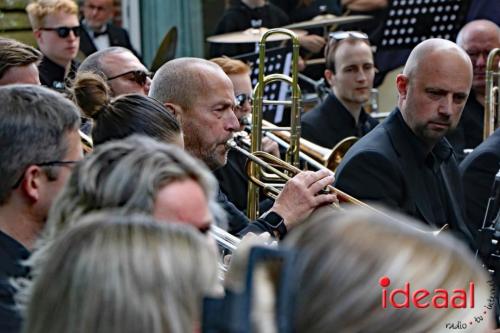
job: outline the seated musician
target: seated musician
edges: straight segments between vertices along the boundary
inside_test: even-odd
[[[373,83],[375,72],[373,57],[368,38],[364,33],[353,31],[338,31],[330,34],[330,39],[325,50],[326,67],[324,75],[332,90],[323,103],[303,115],[301,120],[302,130],[302,137],[323,147],[332,148],[340,141],[345,138],[351,136],[361,137],[374,128],[379,123],[364,111],[363,105],[369,100]]]
[[[482,227],[487,207],[488,199],[497,173],[500,167],[500,131],[498,128],[493,134],[471,152],[460,164],[460,171],[462,178],[465,193],[466,215],[470,224],[473,228],[471,232],[476,233],[478,229]]]
[[[151,86],[150,96],[158,100],[173,112],[180,121],[183,130],[185,147],[187,151],[204,162],[212,170],[222,167],[227,163],[228,148],[226,144],[240,128],[240,124],[234,112],[235,104],[234,90],[231,80],[218,65],[203,59],[193,58],[178,58],[164,64],[156,73]],[[309,171],[300,173],[287,182],[271,209],[260,219],[253,223],[249,224],[249,219],[229,201],[223,192],[219,191],[218,200],[228,214],[229,231],[234,234],[239,234],[242,230],[260,232],[269,231],[279,237],[283,237],[287,231],[305,219],[316,207],[336,201],[336,194],[317,193],[325,186],[333,181],[333,176],[326,170],[316,172]]]
[[[487,58],[492,49],[500,47],[500,28],[493,22],[486,20],[476,20],[468,23],[461,29],[457,37],[457,43],[469,56],[473,65],[473,77],[471,93],[464,108],[462,116],[456,130],[447,136],[455,151],[461,161],[464,156],[464,149],[472,149],[477,147],[483,140],[483,131],[486,77],[485,75]]]
[[[232,32],[243,31],[250,28],[278,28],[286,25],[290,23],[288,15],[275,5],[264,0],[231,0],[228,8],[224,13],[213,34],[217,35]],[[210,52],[210,57],[215,57],[223,55],[232,56],[255,52],[255,43],[233,44],[218,44],[216,43],[211,45]],[[324,38],[317,35],[305,35],[299,37],[299,44],[306,49],[314,53],[320,52],[325,43]]]
[[[335,185],[341,190],[363,201],[375,201],[398,209],[425,222],[435,228],[440,228],[448,224],[452,232],[474,248],[473,240],[464,219],[464,210],[463,193],[457,163],[452,148],[444,137],[448,132],[457,126],[472,84],[472,66],[469,56],[453,42],[441,39],[429,39],[419,44],[413,49],[402,73],[397,76],[396,85],[399,95],[398,106],[387,119],[367,135],[360,139],[347,153],[337,170]]]
[[[111,90],[112,96],[118,96],[124,94],[140,94],[147,95],[151,82],[151,74],[133,52],[123,47],[115,46],[98,51],[90,55],[83,61],[78,69],[78,73],[84,72],[92,72],[101,75],[107,82]]]
[[[0,86],[10,84],[20,83],[40,85],[38,66],[42,58],[42,54],[33,47],[12,39],[0,37]]]
[[[242,61],[225,57],[211,59],[211,61],[219,65],[232,81],[237,104],[234,110],[240,124],[240,131],[245,131],[252,109],[252,87],[250,77],[250,67]],[[228,152],[228,161],[226,165],[213,171],[219,182],[221,189],[235,205],[239,210],[245,211],[247,206],[248,178],[245,171],[245,167],[247,160],[243,155],[233,150]],[[270,153],[275,156],[280,157],[278,144],[266,137],[262,137],[262,150]],[[268,204],[268,199],[262,204],[264,205]],[[260,206],[265,210],[266,206]],[[261,197],[262,201],[266,197]]]

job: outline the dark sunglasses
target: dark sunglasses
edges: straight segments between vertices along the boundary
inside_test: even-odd
[[[49,166],[58,166],[73,165],[79,162],[80,161],[66,160],[54,160],[56,161],[52,161],[40,163],[34,163],[29,165],[35,165],[40,167]],[[14,189],[18,187],[21,183],[24,178],[24,174],[25,172],[24,170],[22,174],[20,177],[12,187],[12,189]]]
[[[247,94],[240,94],[236,96],[236,107],[241,108],[245,103],[247,100],[249,103],[251,107],[253,103],[253,100],[251,96]]]
[[[80,37],[81,30],[80,26],[76,26],[74,27],[67,27],[47,28],[41,28],[38,30],[51,31],[55,31],[60,38],[65,38],[69,36],[71,30],[72,31],[75,37]]]
[[[132,70],[109,78],[106,80],[110,81],[120,77],[130,75],[130,79],[142,86],[144,86],[147,81],[147,78],[151,78],[152,77],[152,73],[147,71],[139,70]]]

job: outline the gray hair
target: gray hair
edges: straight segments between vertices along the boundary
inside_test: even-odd
[[[0,205],[5,203],[16,183],[29,165],[63,159],[68,149],[68,145],[65,135],[68,131],[77,130],[80,124],[79,112],[75,105],[60,94],[40,86],[24,85],[12,85],[0,87],[0,100],[2,104],[0,110]],[[48,178],[53,180],[57,178],[57,168],[51,167],[46,167]]]
[[[91,212],[107,208],[116,208],[120,207],[129,212],[139,212],[153,214],[154,204],[158,191],[166,185],[177,180],[192,179],[199,183],[213,209],[215,205],[215,196],[216,182],[214,177],[201,162],[193,158],[177,146],[161,143],[144,136],[133,135],[123,140],[109,142],[99,146],[79,164],[75,167],[68,181],[61,191],[51,208],[41,243],[54,238],[64,228],[76,223],[80,217]]]
[[[110,47],[96,52],[90,55],[86,58],[84,60],[80,65],[78,69],[78,73],[83,72],[91,72],[99,75],[105,79],[107,79],[107,72],[105,58],[111,54],[128,53],[134,54],[131,51],[123,47],[113,46],[115,47]]]
[[[218,65],[205,59],[185,57],[172,60],[166,63],[156,72],[151,85],[149,95],[162,103],[168,102],[177,104],[184,108],[190,108],[196,96],[193,92],[203,90],[206,85],[210,84],[210,82],[206,82],[205,73],[208,70],[223,71]]]
[[[110,333],[145,332],[157,333],[180,332],[194,332],[196,326],[201,320],[200,316],[203,297],[211,294],[217,289],[217,264],[215,251],[210,248],[205,238],[194,229],[186,225],[158,223],[149,216],[135,214],[127,216],[113,212],[103,212],[86,216],[74,227],[61,234],[50,247],[45,260],[33,268],[34,279],[30,290],[24,332],[37,333],[55,333],[78,332]]]
[[[365,209],[356,209],[338,213],[325,208],[316,212],[309,221],[293,230],[284,241],[285,247],[297,250],[299,257],[295,272],[297,279],[295,285],[300,287],[295,299],[294,326],[297,332],[325,332],[334,327],[340,331],[353,332],[431,332],[444,330],[447,322],[464,321],[483,311],[491,295],[487,276],[465,245],[449,235],[432,236],[427,227],[401,215],[394,215],[400,224]],[[457,288],[468,290],[470,281],[475,283],[476,308],[456,309],[452,308],[436,310],[431,307],[420,309],[411,306],[407,309],[397,309],[391,306],[383,309],[381,301],[382,289],[378,279],[385,276],[390,278],[390,288],[404,288],[405,283],[409,282],[413,291],[422,288],[432,291],[438,288],[443,288],[449,291]],[[463,332],[472,332],[479,327],[475,325],[468,329]]]

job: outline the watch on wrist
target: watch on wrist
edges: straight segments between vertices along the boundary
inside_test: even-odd
[[[281,216],[277,213],[273,211],[269,211],[261,217],[261,219],[269,228],[273,230],[273,232],[277,233],[280,240],[283,239],[287,232],[287,229],[282,216]]]

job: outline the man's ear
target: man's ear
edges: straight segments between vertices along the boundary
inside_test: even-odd
[[[22,182],[21,182],[20,186],[23,190],[25,194],[30,200],[35,202],[40,199],[41,192],[41,188],[43,181],[42,177],[46,177],[43,171],[40,167],[35,165],[31,165],[26,169],[24,173]]]
[[[324,73],[324,77],[332,89],[335,84],[335,75],[331,70],[327,69],[325,69]]]
[[[403,74],[398,74],[396,78],[396,84],[398,92],[400,99],[405,99],[407,95],[408,90],[409,80],[407,76]]]
[[[167,110],[173,114],[178,121],[181,121],[183,112],[183,109],[178,105],[173,103],[167,102],[163,104],[167,109]]]
[[[33,34],[35,38],[37,41],[38,43],[38,41],[41,37],[41,30],[37,29],[33,31]]]

